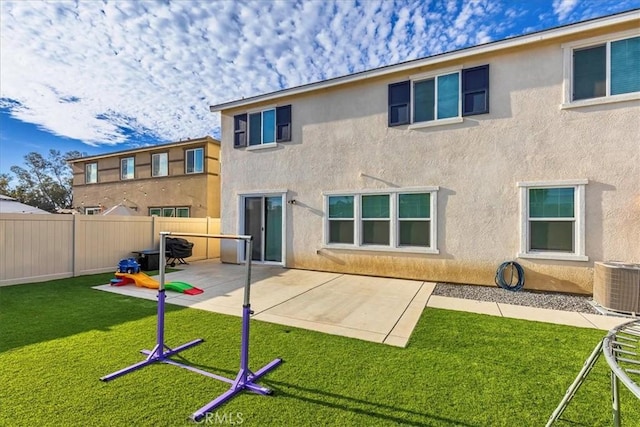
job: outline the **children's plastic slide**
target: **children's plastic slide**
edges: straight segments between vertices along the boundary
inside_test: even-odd
[[[195,287],[187,283],[183,282],[170,282],[165,284],[165,288],[176,292],[183,293],[189,295],[195,295],[203,293],[203,290]]]
[[[112,285],[117,286],[133,282],[136,286],[154,289],[159,289],[159,282],[142,272],[132,274],[130,273],[115,272],[116,279],[121,279],[117,282],[112,281]],[[195,295],[203,293],[203,290],[195,287],[183,282],[170,282],[165,284],[165,289],[190,295]]]

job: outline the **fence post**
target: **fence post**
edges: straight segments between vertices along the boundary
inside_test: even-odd
[[[214,234],[211,232],[210,225],[210,217],[208,216],[206,216],[206,234]],[[206,249],[206,259],[208,260],[210,257],[210,240],[212,239],[206,239],[207,244]]]
[[[77,277],[79,275],[78,248],[80,246],[79,242],[80,238],[79,225],[80,219],[80,215],[72,215],[73,219],[73,223],[72,252],[72,273],[73,277]]]
[[[157,226],[156,222],[158,218],[158,216],[154,215],[152,216],[151,217],[152,221],[151,222],[151,242],[149,246],[149,248],[155,248],[155,238]]]

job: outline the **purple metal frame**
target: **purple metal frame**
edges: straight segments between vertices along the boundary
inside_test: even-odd
[[[203,342],[203,339],[197,339],[172,349],[164,344],[165,290],[164,285],[166,260],[160,256],[160,283],[158,291],[157,330],[157,338],[155,347],[151,350],[140,350],[147,356],[145,360],[100,378],[101,381],[107,382],[156,362],[165,363],[187,369],[208,377],[231,384],[230,389],[193,413],[190,418],[195,421],[200,421],[209,412],[226,402],[245,389],[252,392],[264,395],[271,394],[272,390],[259,386],[256,381],[281,364],[283,360],[278,357],[254,373],[249,368],[249,325],[252,312],[250,306],[251,261],[250,256],[253,244],[251,236],[211,235],[203,234],[160,232],[160,254],[165,252],[165,238],[169,235],[232,239],[245,241],[245,254],[247,269],[247,275],[244,292],[244,298],[242,320],[242,329],[240,363],[240,369],[234,380],[224,377],[187,365],[174,361],[169,357]]]
[[[258,394],[267,395],[273,393],[270,389],[257,385],[256,381],[282,363],[282,359],[278,358],[275,359],[254,373],[248,368],[249,356],[249,322],[252,312],[249,304],[244,304],[243,309],[242,332],[240,363],[240,369],[235,379],[221,378],[217,379],[231,383],[230,389],[196,411],[192,414],[191,419],[195,421],[199,421],[206,416],[206,414],[226,402],[245,389]]]
[[[196,411],[190,418],[195,421],[199,421],[206,416],[206,414],[226,402],[245,389],[252,392],[264,395],[268,395],[272,392],[270,389],[259,386],[255,382],[263,376],[278,366],[282,363],[282,359],[277,358],[272,361],[254,373],[249,368],[249,331],[250,317],[252,313],[250,306],[251,259],[253,243],[251,238],[245,240],[245,258],[247,266],[247,272],[244,293],[240,363],[240,369],[234,380],[223,377],[217,379],[231,383],[230,389]]]
[[[197,339],[172,349],[164,344],[164,329],[165,299],[166,297],[164,289],[159,289],[158,294],[157,327],[157,339],[155,347],[151,350],[141,350],[141,353],[146,354],[147,358],[143,361],[100,378],[101,381],[107,382],[156,362],[159,362],[171,364],[201,373],[205,373],[195,368],[181,364],[169,359],[169,357],[203,342],[203,339]]]

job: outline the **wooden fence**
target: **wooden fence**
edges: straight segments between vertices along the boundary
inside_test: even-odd
[[[0,214],[0,286],[49,280],[111,271],[115,271],[119,259],[133,256],[132,251],[159,248],[159,233],[162,231],[216,234],[220,233],[220,220],[216,218],[183,218],[66,215]],[[193,256],[188,260],[197,260],[220,257],[220,240],[191,237],[187,239],[194,243]]]

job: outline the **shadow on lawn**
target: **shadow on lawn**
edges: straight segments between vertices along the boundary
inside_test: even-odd
[[[278,381],[266,380],[265,384],[272,384],[280,386],[274,390],[274,396],[282,396],[298,400],[315,405],[319,405],[338,410],[361,414],[388,422],[398,423],[403,425],[426,426],[428,422],[447,423],[458,426],[473,427],[473,425],[465,423],[459,420],[455,420],[424,412],[419,412],[397,406],[393,406],[377,402],[373,402],[335,393],[303,387],[298,385]],[[282,388],[288,388],[296,390],[296,393],[287,392]],[[392,412],[399,415],[391,415],[387,412]],[[411,418],[416,419],[412,422]]]
[[[0,352],[94,330],[108,331],[113,326],[155,315],[157,306],[155,301],[123,296],[94,290],[92,286],[108,283],[114,274],[103,274],[56,280],[47,282],[0,287]],[[178,306],[166,305],[166,311],[171,312],[186,309]]]
[[[264,386],[272,389],[274,398],[280,396],[287,398],[301,401],[309,404],[318,405],[337,410],[360,414],[378,419],[387,422],[405,425],[422,426],[429,425],[430,422],[439,424],[446,423],[452,425],[470,427],[479,427],[462,421],[443,417],[436,415],[381,403],[369,401],[346,395],[305,387],[290,383],[265,378],[259,381]],[[172,358],[188,365],[221,375],[233,378],[238,371],[218,368],[194,362],[181,355],[177,355]],[[398,414],[390,416],[389,411]],[[285,391],[290,389],[295,391]]]

